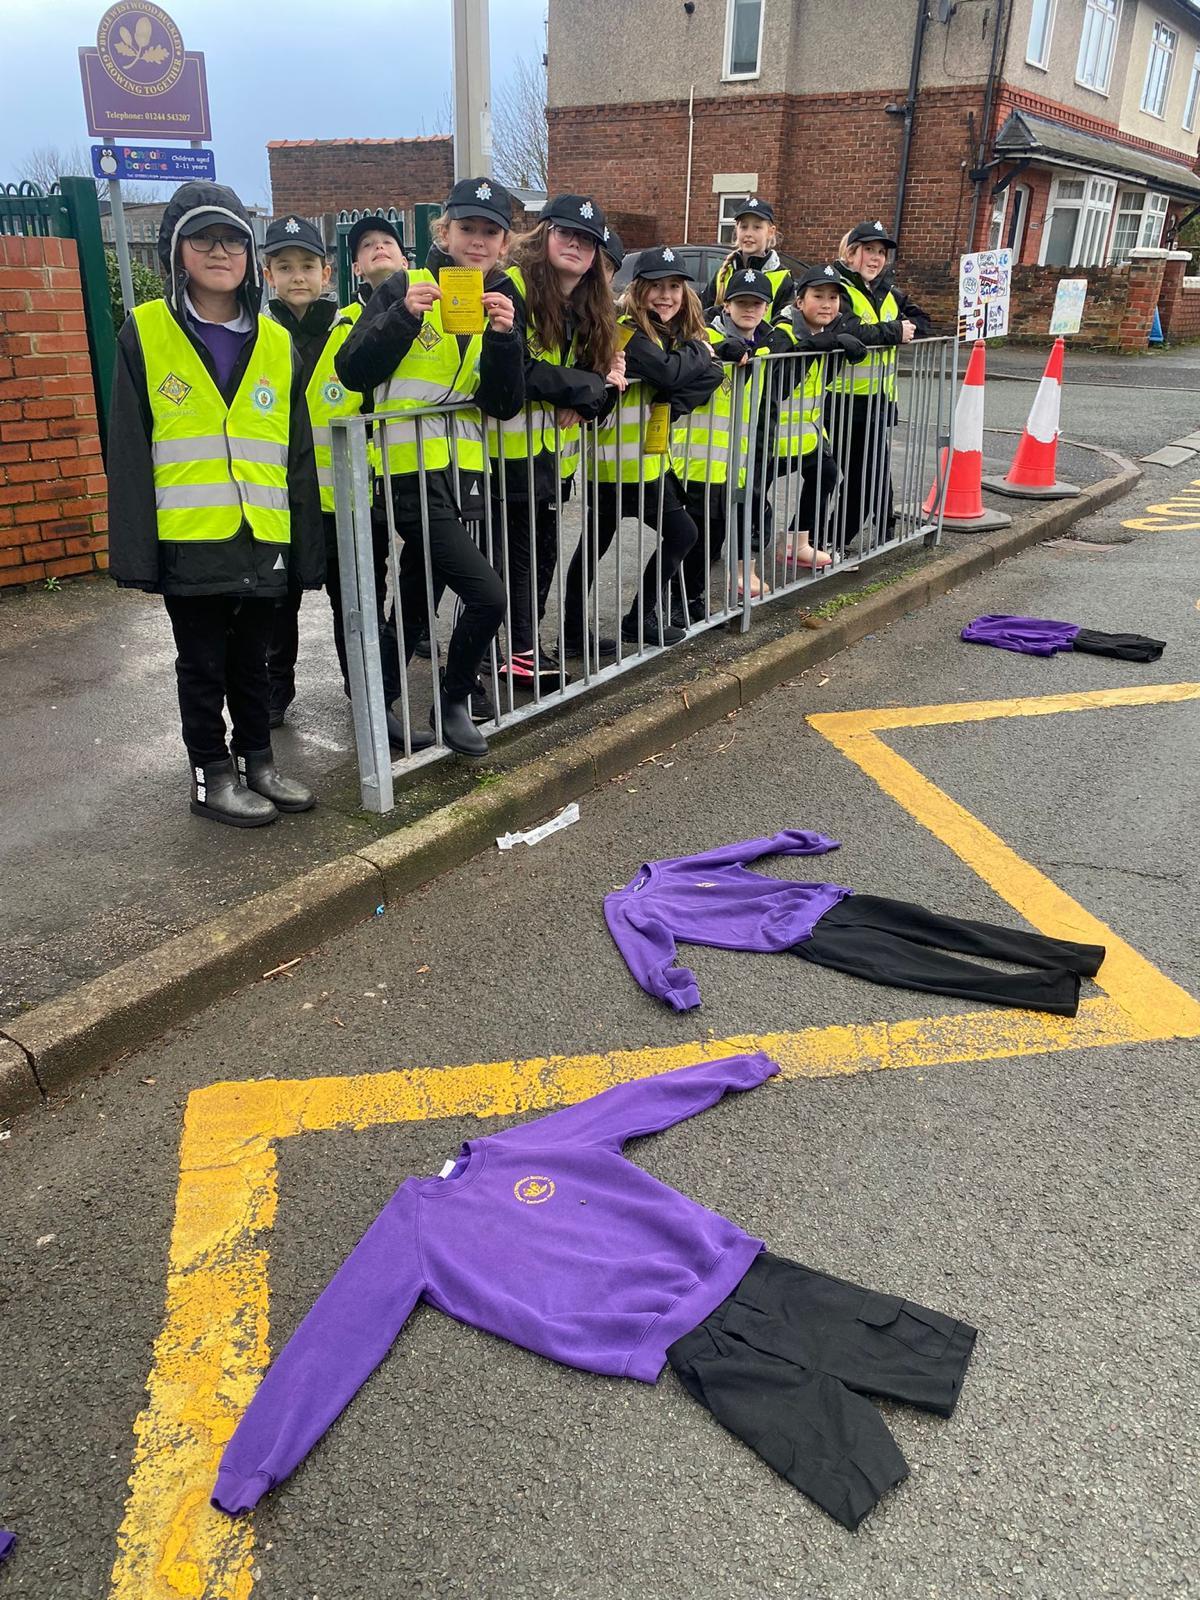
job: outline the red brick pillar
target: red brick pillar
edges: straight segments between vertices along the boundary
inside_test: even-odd
[[[102,460],[75,241],[70,239],[10,237],[0,237],[0,587],[95,571],[107,567],[107,489]]]
[[[1168,255],[1164,270],[1158,305],[1162,330],[1165,338],[1170,338],[1182,298],[1183,277],[1191,262],[1191,252],[1187,250],[1171,250]]]
[[[1165,267],[1171,252],[1161,249],[1135,249],[1131,254],[1129,265],[1129,290],[1125,309],[1119,326],[1117,343],[1120,350],[1129,352],[1144,351],[1147,347],[1154,311],[1159,301]]]

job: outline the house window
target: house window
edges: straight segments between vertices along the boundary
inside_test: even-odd
[[[987,248],[990,252],[1000,248],[1008,200],[1008,190],[1006,189],[994,198],[990,221]]]
[[[1079,83],[1102,94],[1108,93],[1119,16],[1120,0],[1086,0],[1085,13],[1075,77]]]
[[[724,194],[719,197],[718,222],[718,243],[732,245],[734,241],[734,227],[737,214],[749,196],[743,193],[737,194]]]
[[[765,0],[728,0],[725,52],[725,77],[729,79],[757,77],[760,71],[761,43]]]
[[[1054,20],[1055,0],[1033,0],[1025,61],[1041,69],[1047,68]]]
[[[1148,194],[1144,191],[1124,191],[1119,196],[1110,255],[1110,265],[1117,266],[1128,262],[1133,248],[1158,249],[1169,204],[1167,195]]]
[[[1053,266],[1095,266],[1103,258],[1116,191],[1116,182],[1098,177],[1086,179],[1057,179],[1051,194],[1047,225],[1043,233],[1041,264]]]
[[[1182,123],[1184,130],[1193,132],[1198,99],[1200,95],[1200,49],[1197,49],[1194,55]]]
[[[1178,35],[1164,24],[1156,21],[1154,25],[1140,109],[1160,119],[1164,114],[1173,60]]]
[[[1164,226],[1169,206],[1169,198],[1165,195],[1148,195],[1143,213],[1142,224],[1138,242],[1139,248],[1157,249],[1160,245]]]

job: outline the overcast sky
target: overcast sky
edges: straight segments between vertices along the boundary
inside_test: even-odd
[[[247,202],[265,204],[270,196],[266,142],[278,138],[401,137],[433,131],[451,80],[451,0],[273,0],[159,0],[181,31],[185,48],[205,53],[218,179],[233,185]],[[0,182],[16,179],[26,154],[38,146],[89,148],[77,55],[78,46],[94,45],[105,0],[3,0],[4,87],[0,95]],[[543,53],[546,0],[490,0],[493,84],[499,86],[516,57]]]

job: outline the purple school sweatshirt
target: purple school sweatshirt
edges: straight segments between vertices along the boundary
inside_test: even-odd
[[[444,1177],[409,1179],[394,1194],[272,1364],[223,1453],[211,1503],[230,1514],[245,1511],[292,1472],[382,1360],[419,1299],[452,1317],[575,1368],[654,1383],[665,1364],[667,1346],[697,1326],[743,1278],[764,1243],[634,1166],[621,1155],[625,1141],[669,1127],[717,1103],[727,1091],[753,1088],[780,1070],[774,1061],[761,1053],[732,1057],[613,1087],[589,1100],[486,1138],[468,1140]]]
[[[1051,656],[1062,650],[1070,650],[1080,630],[1080,625],[1055,620],[1003,615],[983,615],[970,622],[961,632],[962,640],[1032,655]]]
[[[770,837],[730,844],[700,854],[645,863],[626,887],[605,897],[604,913],[613,938],[641,988],[681,1012],[700,1005],[700,993],[692,970],[674,966],[677,940],[732,950],[780,952],[809,937],[819,918],[853,891],[837,884],[773,879],[749,871],[745,863],[767,855],[819,855],[840,847],[838,842],[821,834],[789,829]]]

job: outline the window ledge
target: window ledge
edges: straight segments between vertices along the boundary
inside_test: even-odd
[[[1077,86],[1082,88],[1088,92],[1094,93],[1101,97],[1106,99],[1110,97],[1110,88],[1101,89],[1076,77],[1074,81]]]

